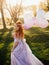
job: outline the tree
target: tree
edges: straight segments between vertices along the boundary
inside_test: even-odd
[[[49,12],[49,0],[47,0],[47,6]]]
[[[15,22],[17,21],[19,16],[20,12],[22,9],[21,4],[22,6],[22,0],[21,0],[20,5],[17,4],[14,6],[12,8],[10,4],[9,6],[6,4],[7,7],[6,7],[10,14],[12,20]]]
[[[37,8],[36,5],[33,5],[31,6],[33,11],[34,16],[36,16],[36,12]]]
[[[48,11],[48,10],[47,6],[45,2],[40,2],[39,7],[40,9],[41,7],[44,11]]]
[[[4,16],[4,9],[3,11],[4,8],[5,0],[0,0],[0,10],[2,18],[3,24],[3,28],[6,29],[6,26]]]

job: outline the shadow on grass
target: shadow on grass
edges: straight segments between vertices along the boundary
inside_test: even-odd
[[[49,31],[49,30],[45,29],[35,28],[33,28],[27,31],[28,33],[25,34],[26,40],[29,45],[31,49],[33,54],[39,58],[45,65],[49,65],[49,33],[48,33],[44,31]]]
[[[37,28],[33,28],[27,31],[30,33],[28,33],[26,32],[25,36],[26,40],[29,45],[31,49],[33,54],[39,58],[45,65],[49,65],[49,33],[45,32],[46,31],[48,31],[49,32],[49,29],[48,28],[44,29]],[[11,31],[14,29],[10,28],[12,29],[7,29],[5,30],[1,29],[0,32],[0,65],[10,65],[10,55],[11,51],[10,51],[12,46],[13,38],[11,36]],[[11,47],[10,45],[11,43]],[[10,47],[9,48],[9,46],[10,46]]]
[[[12,49],[7,47],[11,44],[12,41],[13,43],[13,40],[11,36],[11,33],[12,29],[8,30],[8,28],[6,31],[2,30],[0,30],[1,34],[0,35],[0,44],[4,43],[2,44],[4,44],[0,49],[0,65],[10,65],[10,50]]]

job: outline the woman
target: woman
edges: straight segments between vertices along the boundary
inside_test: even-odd
[[[24,32],[22,24],[20,21],[18,21],[15,26],[15,31],[13,35],[14,39],[14,42],[11,54],[11,65],[43,65],[43,63],[32,54],[32,52],[27,44],[25,39],[24,38]]]

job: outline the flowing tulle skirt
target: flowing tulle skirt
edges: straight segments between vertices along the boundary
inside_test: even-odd
[[[38,59],[36,59],[38,58],[33,55],[35,54],[32,54],[32,52],[29,47],[27,43],[19,43],[21,44],[17,44],[19,45],[15,48],[13,52],[11,52],[11,65],[43,65],[43,63]]]

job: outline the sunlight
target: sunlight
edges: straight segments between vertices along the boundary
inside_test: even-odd
[[[33,5],[37,5],[37,9],[38,11],[38,6],[40,2],[45,2],[47,0],[6,0],[6,3],[9,4],[7,5],[12,7],[15,6],[17,4],[23,3],[20,5],[24,7],[25,7]],[[28,10],[25,10],[24,13],[28,12]],[[7,13],[8,17],[10,17],[9,13],[8,15]],[[30,12],[30,9],[29,10]],[[22,15],[21,14],[21,16],[22,16]]]
[[[12,7],[17,4],[21,4],[20,3],[21,0],[6,0],[7,4],[12,6]]]
[[[6,0],[7,4],[11,4],[9,5],[13,6],[17,4],[21,4],[19,3],[22,1],[22,4],[20,5],[25,6],[35,5],[39,5],[40,2],[45,2],[45,0],[11,0]]]

